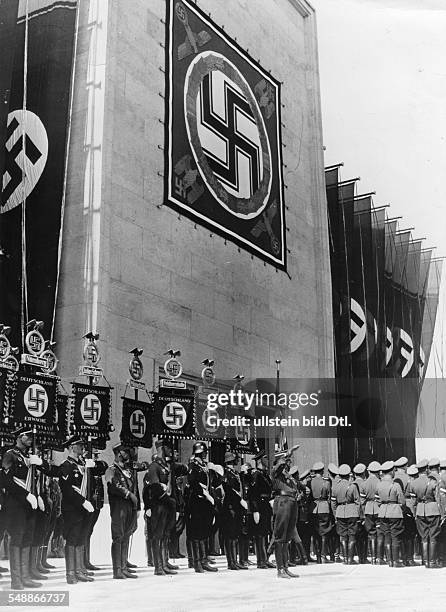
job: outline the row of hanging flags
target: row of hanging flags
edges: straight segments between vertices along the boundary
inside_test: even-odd
[[[347,435],[339,431],[339,447],[341,460],[348,462],[370,458],[403,455],[415,460],[415,441],[419,400],[432,345],[442,266],[442,260],[434,257],[433,248],[423,248],[422,240],[414,237],[411,230],[400,228],[398,219],[387,218],[386,207],[374,207],[372,194],[357,195],[357,179],[340,181],[339,165],[325,170],[328,213],[334,325],[335,364],[340,412],[351,411],[352,431]]]

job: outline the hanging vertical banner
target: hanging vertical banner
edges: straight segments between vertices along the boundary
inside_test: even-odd
[[[225,416],[225,412],[223,408],[215,402],[213,403],[209,401],[209,397],[210,393],[216,393],[213,389],[209,392],[204,392],[199,389],[195,395],[194,409],[195,413],[195,427],[197,439],[205,440],[223,440],[225,437],[225,428],[222,424],[222,420]]]
[[[61,210],[64,176],[65,154],[77,0],[32,0],[19,3],[19,12],[14,35],[14,56],[5,141],[0,143],[6,157],[3,175],[0,208],[0,242],[7,255],[2,266],[0,305],[0,319],[12,327],[12,342],[18,345],[20,330],[22,267],[22,203],[26,197],[26,257],[28,312],[30,316],[43,321],[47,330],[51,329],[58,272],[58,250],[61,225]],[[24,79],[26,84],[26,109],[24,109]],[[25,54],[25,32],[27,32],[27,54]],[[24,13],[28,5],[28,20]]]
[[[17,427],[31,425],[36,426],[38,432],[44,433],[53,432],[54,428],[56,413],[57,389],[58,381],[57,377],[52,377],[41,374],[28,373],[20,371],[15,378],[11,389],[9,407],[9,417]]]
[[[90,435],[94,438],[107,437],[108,431],[111,407],[111,389],[108,387],[103,387],[78,383],[73,383],[72,388],[72,423],[75,427],[77,433],[85,436]]]
[[[190,0],[169,0],[166,24],[167,93],[166,98],[166,201],[176,209],[283,270],[286,266],[285,228],[280,127],[280,84]]]
[[[0,55],[1,59],[0,82],[0,174],[3,177],[5,157],[5,148],[3,145],[6,141],[7,120],[9,109],[9,101],[11,89],[12,71],[14,57],[15,39],[19,0],[0,0]]]
[[[151,422],[153,407],[153,403],[144,402],[124,397],[122,405],[122,423],[120,437],[121,443],[134,447],[152,448],[152,441]]]
[[[161,389],[155,396],[153,419],[153,434],[181,438],[194,436],[195,432],[194,421],[194,397],[189,390],[173,389]]]

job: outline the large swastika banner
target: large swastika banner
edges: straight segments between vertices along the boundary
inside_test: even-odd
[[[58,381],[57,377],[52,377],[36,374],[32,374],[24,372],[19,372],[16,377],[11,391],[9,415],[15,426],[35,425],[38,431],[43,434],[54,432],[56,416],[57,387]]]
[[[157,435],[162,434],[166,436],[182,438],[187,437],[193,437],[195,433],[194,422],[194,397],[189,390],[177,390],[161,389],[155,397],[153,420],[153,434]]]
[[[120,437],[121,443],[137,447],[151,448],[152,444],[151,422],[153,403],[143,402],[128,398],[123,398],[122,411],[122,424]]]
[[[278,82],[189,0],[168,0],[166,55],[167,60],[166,131],[166,200],[173,207],[253,253],[281,268],[286,268],[286,253],[280,122],[280,86]]]
[[[72,423],[75,427],[78,434],[90,435],[95,438],[105,437],[108,436],[111,405],[111,391],[109,387],[103,387],[77,383],[73,383],[73,396]]]

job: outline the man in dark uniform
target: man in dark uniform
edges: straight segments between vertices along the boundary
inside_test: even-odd
[[[217,568],[209,564],[207,557],[206,544],[212,532],[212,527],[215,520],[214,506],[215,502],[209,490],[210,484],[210,478],[207,463],[207,445],[203,442],[196,442],[193,446],[193,454],[190,460],[188,470],[188,482],[185,511],[186,523],[186,533],[192,555],[192,562],[196,573],[201,573],[205,571],[216,572]]]
[[[328,540],[333,524],[330,506],[331,494],[331,483],[329,478],[324,478],[324,464],[321,462],[317,462],[312,466],[312,471],[314,475],[311,482],[311,489],[313,501],[312,517],[314,526],[316,551],[318,563],[329,563],[330,561],[327,556],[329,552]]]
[[[38,507],[38,500],[35,494],[35,482],[31,482],[33,472],[31,466],[42,467],[42,461],[38,456],[29,453],[33,442],[33,432],[27,428],[21,428],[15,432],[16,437],[16,444],[4,454],[2,464],[4,476],[5,498],[4,511],[5,525],[10,537],[9,548],[11,579],[11,588],[15,590],[21,590],[25,587],[33,588],[40,587],[41,583],[33,581],[30,576],[30,553],[33,540],[35,513]]]
[[[379,510],[379,506],[376,498],[376,494],[379,482],[379,473],[381,469],[381,465],[376,461],[371,461],[368,466],[368,476],[364,483],[365,504],[364,507],[364,527],[367,534],[370,546],[371,560],[371,564],[384,564],[384,540],[382,536],[377,542],[377,522]]]
[[[267,560],[266,541],[271,529],[271,523],[272,511],[270,503],[272,492],[272,482],[268,472],[268,459],[264,450],[257,453],[253,458],[257,466],[252,470],[252,478],[248,495],[249,504],[252,512],[250,526],[250,534],[255,538],[255,544],[257,560],[257,567],[260,569],[267,569],[275,566]]]
[[[150,529],[152,544],[152,552],[155,569],[154,574],[160,576],[170,574],[176,574],[177,566],[170,564],[168,560],[169,548],[169,535],[175,523],[176,517],[176,508],[175,501],[172,496],[172,481],[173,475],[171,470],[172,450],[167,444],[165,440],[158,440],[156,443],[157,455],[150,465],[144,478],[143,498],[146,516],[150,521]]]
[[[94,473],[95,463],[93,459],[83,459],[86,444],[84,440],[75,434],[65,444],[69,453],[67,458],[59,467],[60,474],[59,479],[62,497],[61,509],[63,518],[63,525],[65,541],[66,579],[68,584],[74,584],[78,582],[92,582],[93,579],[84,565],[84,545],[90,522],[90,516],[94,511],[94,507],[88,499],[88,476]]]
[[[273,513],[273,537],[277,570],[277,576],[280,578],[296,578],[299,577],[288,570],[289,554],[288,546],[290,541],[295,540],[299,537],[297,533],[297,519],[298,507],[297,503],[298,489],[296,481],[289,473],[291,466],[291,454],[296,448],[295,446],[289,453],[282,453],[276,459],[272,471],[272,485],[274,498]]]
[[[297,489],[297,493],[296,497],[297,505],[296,531],[293,535],[293,537],[289,545],[289,566],[295,566],[299,564],[306,565],[308,564],[306,554],[299,532],[297,528],[299,520],[299,505],[300,501],[305,494],[305,486],[301,483],[299,473],[298,466],[292,466],[289,470],[289,475],[296,481]]]
[[[224,492],[224,496],[221,514],[221,528],[223,533],[225,550],[229,570],[248,569],[248,566],[238,562],[237,555],[237,548],[238,540],[241,534],[243,517],[244,512],[248,506],[247,502],[243,499],[242,486],[239,474],[235,470],[236,457],[234,453],[226,451],[225,456],[224,481],[223,486]]]
[[[441,528],[439,542],[439,557],[444,568],[446,564],[446,460],[440,460],[440,471],[439,494],[439,505],[441,516]]]
[[[436,562],[437,558],[437,545],[441,529],[441,515],[439,505],[439,479],[434,471],[431,475],[427,476],[428,461],[424,459],[417,464],[419,476],[412,484],[412,489],[416,496],[417,501],[416,516],[416,526],[422,542],[423,558],[425,567],[430,568],[434,568],[438,567]],[[439,460],[434,459],[430,463],[432,468],[439,464]]]
[[[356,540],[360,515],[360,497],[357,485],[349,480],[351,470],[350,466],[346,464],[342,464],[339,468],[339,472],[340,480],[335,488],[334,505],[336,524],[336,528],[339,535],[345,564],[351,565],[356,563],[354,559]]]
[[[300,480],[303,487],[301,496],[298,502],[298,516],[297,529],[302,541],[305,552],[307,561],[315,562],[311,557],[311,541],[313,533],[313,529],[311,519],[311,495],[310,470],[308,469],[300,474]]]
[[[407,525],[407,532],[408,532],[406,544],[406,566],[416,566],[417,564],[414,559],[415,542],[418,537],[418,534],[415,521],[416,509],[416,494],[413,488],[413,483],[418,477],[418,468],[413,464],[407,468],[407,475],[409,479],[408,483],[404,492],[406,500],[405,520]]]
[[[328,476],[331,482],[330,512],[333,518],[332,525],[332,529],[329,538],[330,558],[336,562],[341,562],[341,558],[340,553],[341,549],[339,536],[337,532],[334,519],[335,515],[335,508],[334,503],[336,491],[336,488],[340,481],[339,470],[338,466],[330,461],[327,467]]]
[[[113,447],[115,458],[113,465],[108,468],[105,476],[109,501],[111,520],[111,530],[112,540],[111,551],[114,579],[137,578],[135,574],[128,571],[127,560],[128,542],[131,534],[134,521],[134,516],[137,511],[138,499],[134,492],[134,472],[129,468],[130,452],[122,443]]]
[[[184,494],[184,478],[187,474],[187,467],[184,465],[178,462],[178,451],[174,449],[174,461],[172,467],[174,476],[172,480],[172,497],[174,498],[176,505],[176,519],[175,524],[170,534],[169,550],[171,558],[184,558],[179,549],[179,541],[181,534],[184,530],[185,526],[185,517],[184,513],[185,509]]]
[[[94,508],[94,512],[90,514],[90,519],[84,545],[84,562],[86,570],[95,571],[99,570],[99,568],[91,563],[90,554],[90,543],[94,528],[98,520],[100,512],[104,505],[104,493],[103,474],[98,472],[97,474],[91,477],[91,502]],[[97,459],[99,451],[94,451],[94,457]],[[96,459],[96,467],[100,464]],[[104,473],[107,468],[105,464]]]
[[[401,539],[404,532],[404,527],[402,506],[405,506],[405,498],[403,492],[399,483],[394,481],[393,476],[394,463],[390,460],[381,465],[382,478],[377,487],[376,498],[380,505],[379,510],[377,527],[378,533],[384,540],[384,544],[388,563],[390,567],[395,567],[399,568],[404,566],[400,559],[400,553]]]
[[[363,463],[359,463],[353,468],[354,482],[358,488],[360,503],[359,511],[358,530],[356,536],[358,558],[360,564],[364,564],[368,563],[367,553],[368,545],[368,539],[367,532],[364,525],[365,519],[364,512],[366,500],[365,484],[366,474],[366,467]]]

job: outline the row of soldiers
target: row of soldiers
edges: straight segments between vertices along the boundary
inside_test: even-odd
[[[153,563],[155,575],[175,574],[179,568],[169,561],[169,555],[178,556],[178,536],[185,525],[188,561],[197,573],[218,571],[211,556],[218,533],[230,570],[248,570],[250,544],[254,542],[258,569],[276,567],[279,578],[296,577],[289,569],[298,556],[303,564],[310,559],[311,542],[318,562],[325,563],[343,558],[345,563],[367,562],[368,549],[372,563],[384,564],[384,553],[389,564],[396,567],[413,564],[414,537],[419,536],[423,561],[426,567],[439,567],[446,558],[438,545],[444,541],[443,525],[446,514],[446,464],[436,459],[424,460],[410,467],[404,456],[394,462],[358,464],[351,471],[350,466],[329,464],[326,476],[324,464],[318,462],[300,475],[296,466],[292,466],[292,456],[297,447],[277,455],[270,473],[267,455],[261,450],[253,457],[252,464],[237,469],[237,456],[229,451],[225,453],[224,467],[208,461],[208,450],[205,442],[196,442],[188,465],[180,464],[168,442],[160,439],[156,444],[156,454],[150,464],[137,462],[134,450],[120,443],[113,448],[115,459],[112,465],[86,456],[86,442],[76,435],[66,442],[68,457],[57,467],[36,453],[32,432],[25,428],[16,432],[16,443],[3,457],[0,487],[4,493],[0,515],[0,530],[6,529],[10,538],[9,548],[12,589],[37,588],[49,568],[44,551],[54,525],[44,482],[57,482],[60,487],[67,583],[92,582],[95,568],[89,561],[89,541],[103,501],[103,476],[107,488],[111,521],[113,579],[137,578],[135,570],[128,558],[130,538],[136,530],[139,510],[145,511],[148,559]],[[138,485],[138,471],[145,471],[141,496]],[[179,477],[187,482],[183,491],[178,485]],[[276,563],[268,559],[274,549]]]

